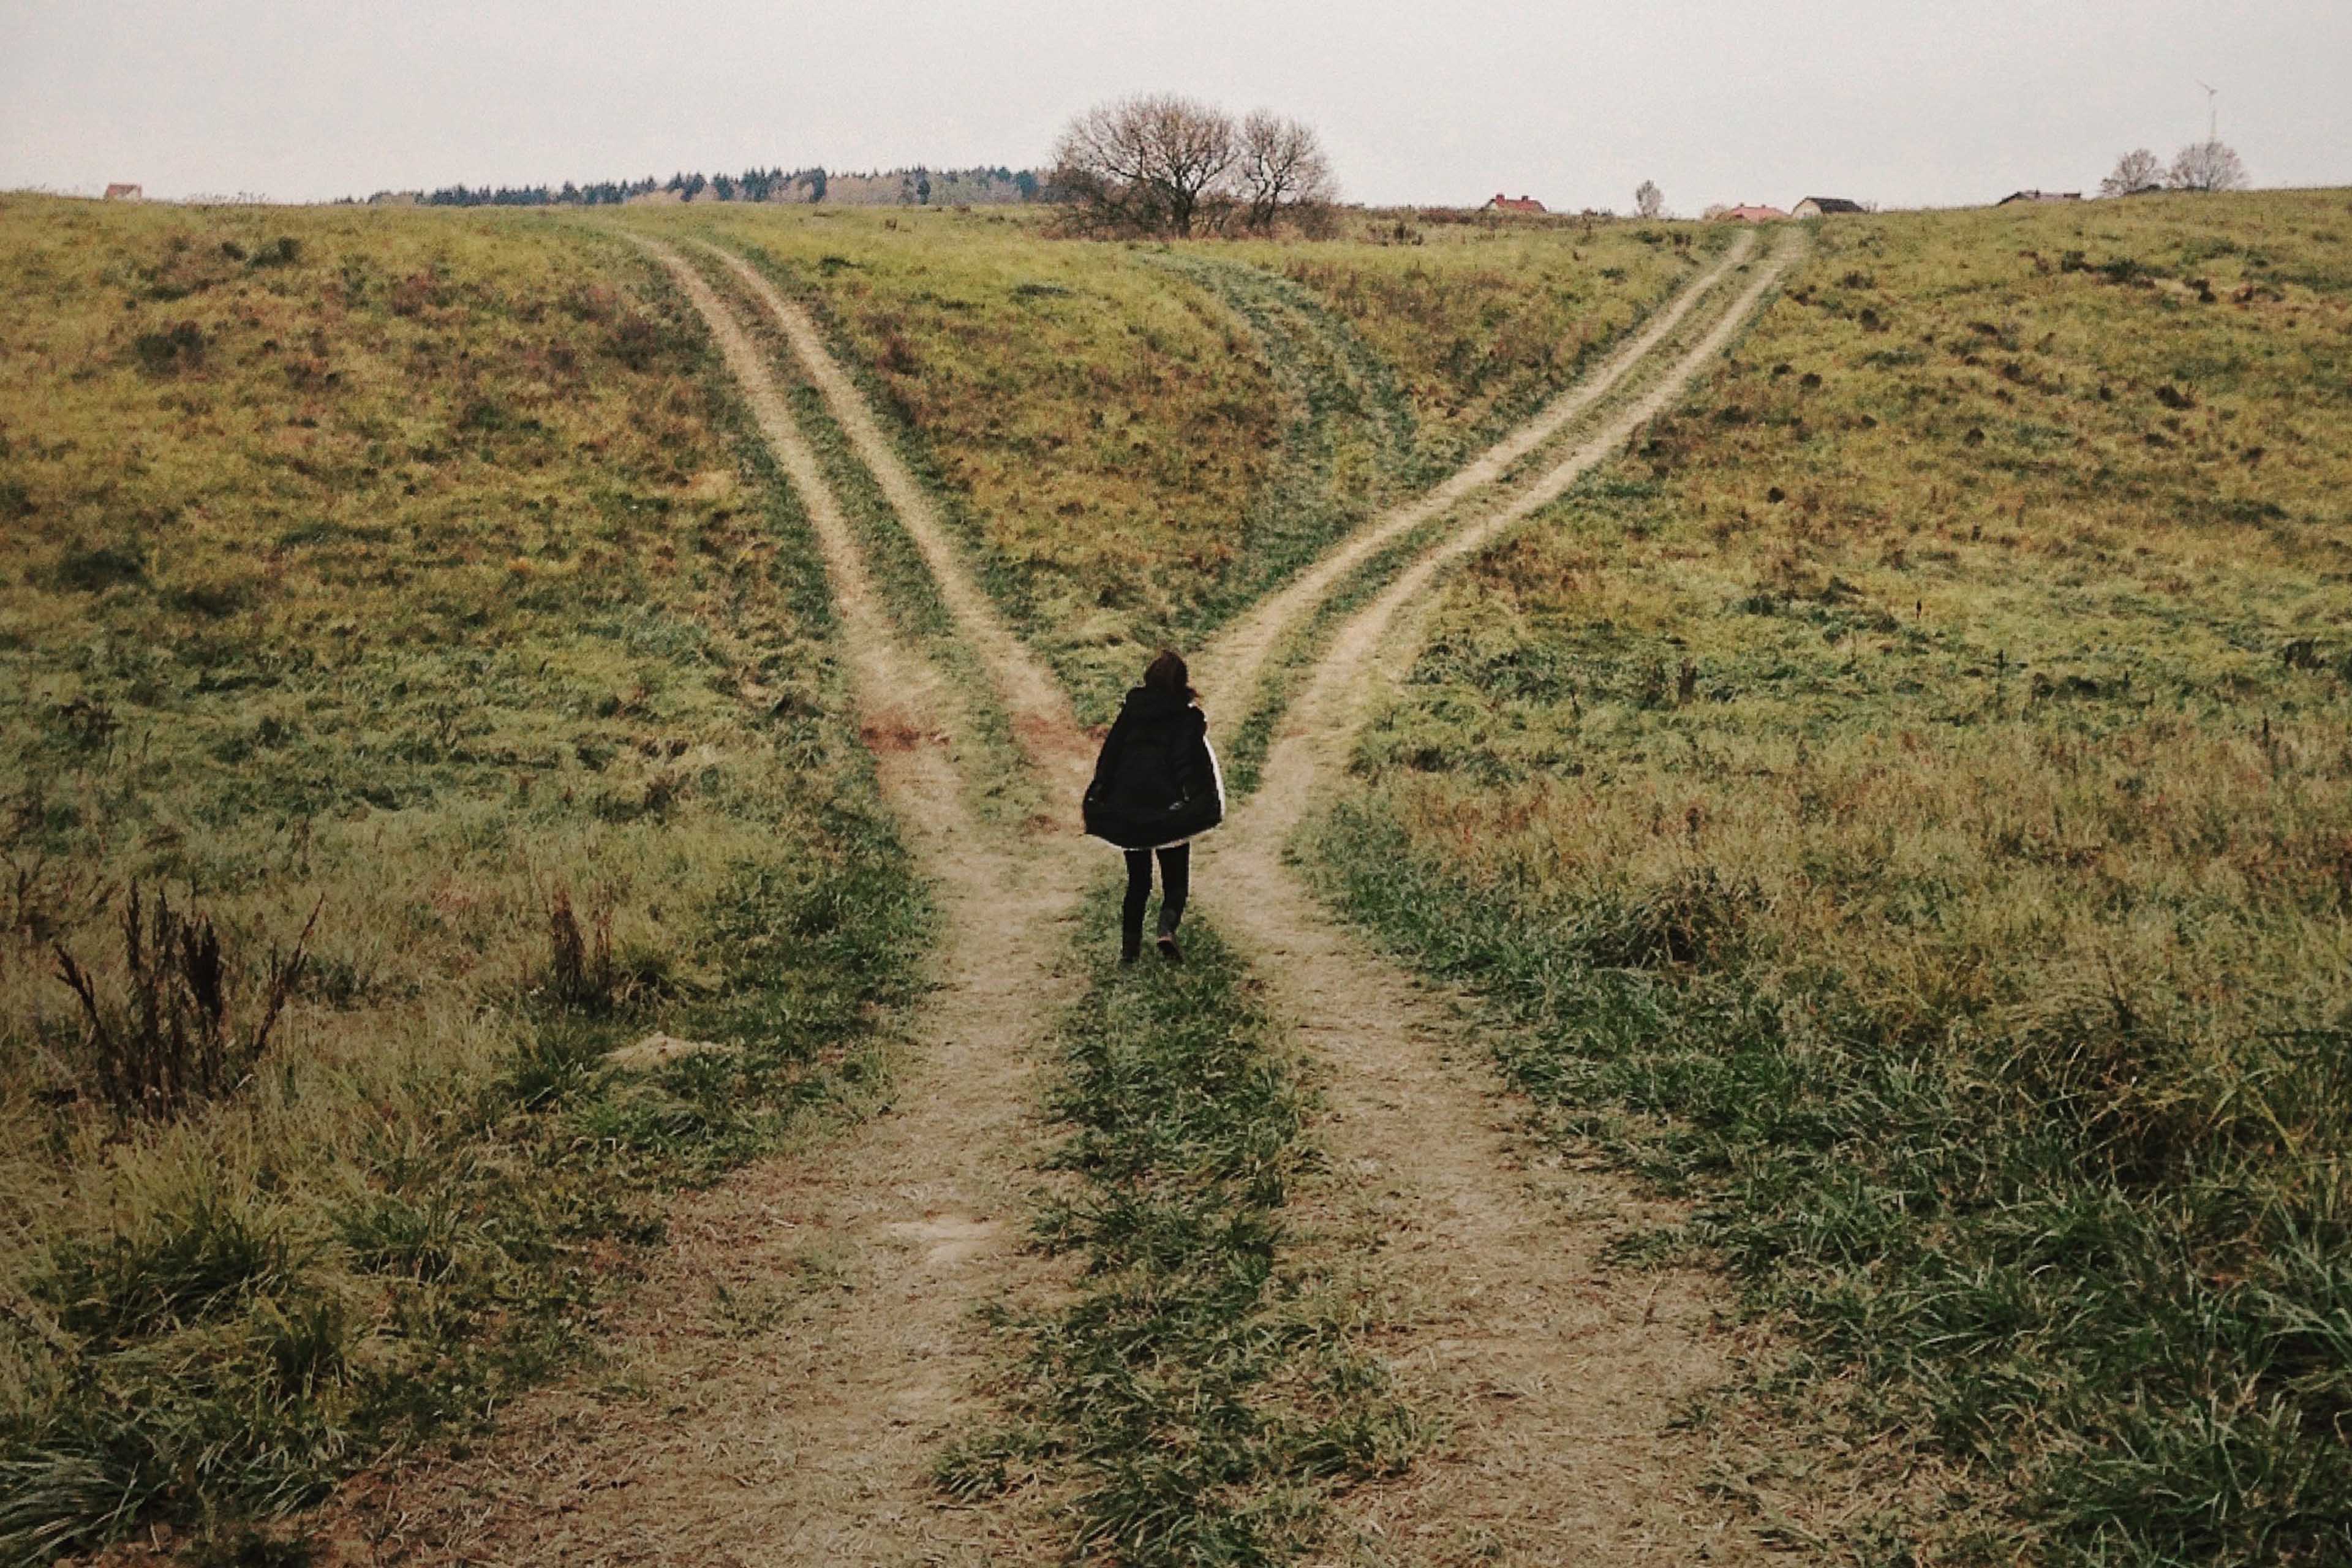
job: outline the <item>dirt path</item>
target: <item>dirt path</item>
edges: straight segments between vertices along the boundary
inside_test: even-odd
[[[1433,489],[1377,517],[1224,629],[1198,661],[1202,688],[1216,697],[1216,711],[1228,721],[1242,719],[1255,694],[1258,678],[1278,644],[1350,574],[1391,543],[1494,483],[1619,387],[1673,334],[1691,310],[1754,253],[1755,236],[1742,234],[1715,264],[1691,281],[1638,332],[1593,371],[1497,443]]]
[[[1334,1168],[1356,1181],[1334,1185],[1341,1231],[1360,1229],[1369,1205],[1404,1313],[1389,1354],[1423,1406],[1452,1424],[1452,1436],[1401,1479],[1347,1499],[1361,1553],[1376,1561],[1602,1563],[1744,1560],[1757,1550],[1703,1494],[1690,1451],[1669,1429],[1679,1401],[1723,1375],[1725,1343],[1715,1329],[1716,1296],[1703,1276],[1612,1273],[1604,1247],[1646,1208],[1625,1184],[1606,1175],[1539,1168],[1510,1128],[1515,1116],[1481,1050],[1462,1039],[1458,1014],[1341,927],[1317,903],[1283,855],[1310,805],[1337,777],[1385,642],[1441,571],[1554,499],[1677,396],[1731,339],[1794,255],[1785,243],[1703,337],[1643,395],[1500,506],[1465,522],[1343,624],[1278,731],[1257,793],[1205,847],[1204,902],[1255,957],[1276,999],[1326,1066]],[[1286,593],[1290,618],[1240,630],[1268,647],[1314,601]],[[1241,681],[1250,663],[1221,649],[1220,679]],[[1226,686],[1223,700],[1234,707],[1246,687]],[[1623,375],[1629,357],[1597,380]],[[1652,328],[1661,338],[1680,312]]]
[[[1073,842],[1026,846],[975,826],[938,734],[954,721],[952,687],[893,629],[847,522],[769,366],[734,313],[675,249],[644,240],[706,320],[769,446],[804,505],[826,563],[856,708],[888,799],[940,895],[944,926],[934,989],[911,1022],[916,1044],[883,1113],[806,1156],[767,1161],[678,1205],[670,1243],[602,1336],[610,1363],[601,1385],[560,1388],[522,1402],[478,1455],[369,1479],[352,1491],[332,1532],[346,1562],[897,1563],[1050,1557],[1016,1520],[941,1509],[928,1466],[988,1365],[976,1306],[1052,1288],[1041,1264],[1016,1247],[1044,1138],[1034,1080],[1045,1029],[1072,995],[1066,922],[1086,879]],[[1031,710],[1033,735],[1056,756],[1083,744],[1062,705],[1060,721]]]
[[[1052,781],[1063,782],[1092,763],[1086,736],[1075,721],[1068,699],[1045,664],[1020,640],[974,579],[933,498],[908,468],[846,369],[833,355],[814,319],[743,257],[715,246],[705,246],[740,281],[772,318],[921,555],[961,635],[977,651],[1032,763]]]

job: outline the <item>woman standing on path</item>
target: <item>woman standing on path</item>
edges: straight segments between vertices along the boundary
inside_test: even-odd
[[[1183,659],[1163,648],[1149,666],[1141,685],[1130,690],[1103,747],[1082,807],[1086,831],[1125,850],[1129,879],[1123,911],[1121,963],[1132,963],[1139,954],[1154,852],[1158,856],[1163,887],[1157,943],[1162,957],[1172,963],[1182,959],[1174,936],[1189,890],[1189,839],[1220,824],[1225,812],[1222,777]]]

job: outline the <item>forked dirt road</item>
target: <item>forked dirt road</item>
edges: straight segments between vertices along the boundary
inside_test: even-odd
[[[1050,1268],[1016,1244],[1046,1139],[1037,1092],[1045,1041],[1074,994],[1066,925],[1101,854],[1058,824],[1019,837],[975,823],[940,738],[972,725],[964,697],[893,627],[851,530],[763,353],[730,305],[676,249],[641,237],[705,319],[824,552],[854,700],[888,798],[940,896],[944,933],[891,1108],[806,1155],[766,1161],[679,1206],[670,1244],[608,1328],[603,1386],[572,1385],[524,1400],[478,1453],[363,1479],[331,1514],[331,1539],[343,1562],[777,1563],[1048,1562],[1061,1550],[1039,1521],[1013,1510],[948,1508],[929,1482],[930,1460],[989,1371],[977,1306],[1039,1300],[1056,1288]],[[1213,712],[1237,717],[1265,657],[1381,544],[1463,506],[1459,521],[1340,631],[1307,676],[1268,760],[1261,790],[1206,847],[1202,907],[1247,944],[1325,1071],[1334,1169],[1324,1200],[1346,1228],[1386,1237],[1381,1269],[1402,1313],[1381,1344],[1448,1436],[1405,1477],[1345,1499],[1339,1552],[1361,1561],[1578,1563],[1730,1560],[1741,1553],[1665,1430],[1677,1396],[1714,1374],[1709,1299],[1698,1280],[1611,1278],[1596,1249],[1638,1203],[1618,1182],[1580,1173],[1535,1182],[1510,1131],[1513,1112],[1444,1005],[1333,922],[1281,858],[1286,839],[1334,773],[1386,639],[1443,568],[1549,500],[1688,384],[1788,264],[1784,250],[1726,308],[1709,293],[1753,244],[1746,239],[1599,372],[1433,494],[1360,531],[1210,650]],[[779,330],[915,542],[1053,798],[1073,803],[1091,750],[1059,689],[982,593],[944,525],[803,310],[739,258],[716,253]],[[1482,510],[1465,504],[1650,370],[1658,350],[1702,303],[1721,317],[1631,405],[1534,477],[1519,476]]]

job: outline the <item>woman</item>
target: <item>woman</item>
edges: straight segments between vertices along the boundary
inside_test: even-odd
[[[1102,749],[1083,807],[1086,831],[1125,850],[1129,880],[1123,910],[1121,963],[1132,963],[1139,956],[1144,916],[1150,890],[1152,858],[1157,853],[1163,884],[1157,947],[1165,961],[1182,962],[1175,935],[1189,889],[1189,839],[1220,824],[1225,812],[1222,778],[1183,659],[1165,648],[1150,663],[1140,686],[1130,690]]]

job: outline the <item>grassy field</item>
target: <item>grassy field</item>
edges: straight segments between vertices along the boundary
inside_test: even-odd
[[[926,914],[841,712],[822,582],[800,518],[747,435],[693,320],[618,236],[539,215],[144,208],[11,197],[0,210],[0,507],[16,547],[0,588],[6,926],[0,935],[0,1553],[37,1556],[156,1521],[212,1534],[309,1498],[383,1450],[474,1419],[572,1352],[593,1303],[660,1228],[664,1188],[705,1177],[867,1092],[894,1002],[911,986]],[[1353,242],[1323,247],[1328,278],[1387,280],[1328,298],[1263,255],[1064,243],[997,216],[686,212],[630,219],[741,245],[820,307],[1006,596],[1097,712],[1131,679],[1139,645],[1197,633],[1441,463],[1447,431],[1484,433],[1534,404],[1685,267],[1665,239],[1440,236],[1426,247]],[[893,522],[805,387],[796,394],[912,634],[938,644],[946,627]],[[1426,302],[1433,278],[1475,300],[1436,365],[1391,366],[1370,343],[1394,300]],[[605,1065],[614,1047],[662,1032],[720,1046],[635,1068]],[[219,1005],[205,972],[214,935],[224,955]],[[1532,353],[1528,320],[1562,342]]]
[[[631,215],[670,234],[702,234],[744,249],[818,309],[898,426],[904,450],[971,540],[993,589],[1073,688],[1085,717],[1105,720],[1154,645],[1192,645],[1221,619],[1394,495],[1423,484],[1559,387],[1685,276],[1694,263],[1670,226],[1528,232],[1433,226],[1416,245],[1351,239],[1305,247],[1202,243],[1170,248],[1052,239],[1036,215],[946,210],[896,214],[714,206]]]
[[[1933,1458],[1954,1489],[1853,1529],[1857,1556],[2113,1563],[2340,1562],[2352,1555],[2352,196],[2319,192],[1840,220],[1705,394],[1453,584],[1404,689],[1361,743],[1359,785],[1318,837],[1322,874],[1349,906],[1430,967],[1474,981],[1508,1020],[1507,1064],[1568,1137],[1594,1138],[1701,1203],[1687,1236],[1737,1266],[1757,1309],[1793,1324],[1793,1360],[1775,1373],[1783,1413],[1825,1422],[1890,1475]]]
[[[842,710],[821,578],[797,512],[746,440],[698,327],[626,245],[513,216],[141,208],[6,197],[0,226],[0,509],[12,543],[0,590],[0,1559],[35,1557],[157,1520],[205,1531],[304,1499],[388,1446],[475,1419],[572,1351],[589,1309],[661,1227],[661,1195],[858,1103],[880,1071],[891,1005],[910,988],[927,916]],[[211,1008],[202,928],[148,927],[149,1026],[119,920],[130,887],[210,921],[225,952],[226,1006]],[[608,1067],[607,1050],[657,1030],[719,1047],[639,1069]],[[317,915],[266,1051],[251,1061],[273,969]],[[116,1065],[111,1079],[55,953],[84,965]]]
[[[1822,1452],[1893,1501],[1808,1547],[1867,1561],[2324,1563],[2352,1559],[2352,198],[2308,192],[1841,220],[1700,396],[1453,583],[1313,851],[1328,887],[1402,950],[1490,998],[1507,1066],[1559,1138],[1593,1141],[1698,1205],[1658,1249],[1706,1248],[1790,1333],[1747,1397],[1782,1439],[1739,1484],[1763,1498],[1819,1488]],[[219,1541],[397,1445],[472,1422],[575,1351],[593,1306],[660,1231],[664,1194],[858,1109],[886,1072],[893,1008],[916,984],[929,915],[845,715],[816,554],[687,310],[619,236],[545,214],[114,207],[0,199],[0,1559],[36,1559],[157,1521]],[[1058,240],[1015,214],[684,207],[618,219],[739,247],[821,311],[1016,619],[1099,719],[1157,641],[1191,643],[1390,500],[1412,493],[1533,409],[1679,284],[1724,235],[1670,225],[1426,225],[1383,216],[1330,242],[1131,247]],[[1258,1561],[1305,1550],[1328,1489],[1396,1463],[1417,1439],[1284,1222],[1315,1162],[1303,1089],[1243,964],[1203,931],[1183,972],[1101,970],[1062,1032],[1067,1184],[1042,1239],[1086,1260],[1080,1289],[1048,1319],[1014,1324],[1013,1425],[960,1445],[940,1477],[960,1496],[1043,1485],[1085,1549],[1136,1561]],[[942,652],[950,628],[894,520],[805,386],[793,393],[909,635]],[[712,1048],[609,1058],[656,1032]]]

